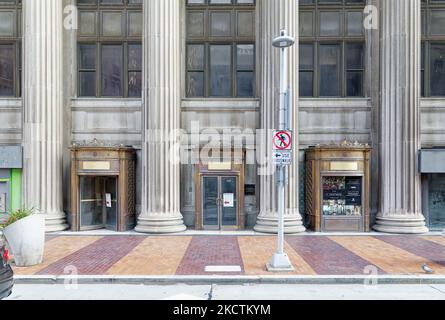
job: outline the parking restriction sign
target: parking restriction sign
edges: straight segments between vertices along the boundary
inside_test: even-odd
[[[292,131],[280,130],[276,130],[278,131],[274,131],[273,140],[273,150],[276,151],[292,151],[293,147],[292,146]]]

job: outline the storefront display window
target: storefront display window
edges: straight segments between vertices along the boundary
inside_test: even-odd
[[[328,176],[323,178],[323,215],[328,216],[362,216],[362,177],[344,177],[346,176],[334,177]]]

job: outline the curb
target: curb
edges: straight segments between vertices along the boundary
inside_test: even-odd
[[[329,284],[364,284],[373,285],[373,283],[390,285],[391,284],[445,284],[445,276],[14,276],[14,284],[70,284],[75,280],[79,284],[122,284],[145,285],[175,285],[179,284],[194,285],[206,285],[217,284],[221,285],[260,284],[314,284],[318,285]]]

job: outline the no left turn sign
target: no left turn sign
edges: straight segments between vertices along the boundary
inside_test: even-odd
[[[293,147],[292,146],[292,132],[290,131],[281,130],[279,131],[274,131],[273,140],[273,150],[278,151],[292,151]]]

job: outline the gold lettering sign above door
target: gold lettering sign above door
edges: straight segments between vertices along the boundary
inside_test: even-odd
[[[357,171],[358,169],[358,163],[356,162],[351,162],[339,161],[337,162],[330,162],[330,170],[333,171]]]
[[[110,162],[106,161],[84,161],[82,164],[82,169],[85,170],[110,170],[111,168],[111,166]]]
[[[232,166],[231,162],[209,162],[208,165],[208,170],[215,171],[228,171],[232,170]]]

